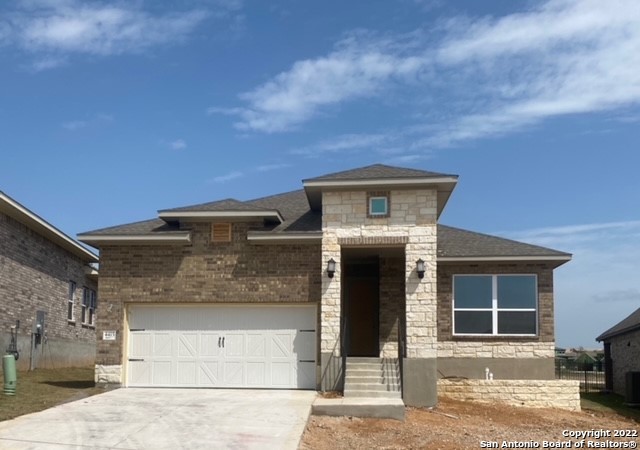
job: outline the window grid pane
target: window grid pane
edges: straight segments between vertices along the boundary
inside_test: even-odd
[[[537,277],[533,275],[455,275],[453,278],[454,334],[485,335],[537,335]],[[487,297],[491,301],[487,304]]]

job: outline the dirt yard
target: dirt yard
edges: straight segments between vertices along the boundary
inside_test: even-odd
[[[593,430],[631,430],[631,435],[640,433],[640,423],[633,419],[626,418],[606,409],[588,410],[579,413],[552,409],[528,409],[497,405],[490,405],[441,399],[438,407],[433,410],[408,408],[405,421],[401,422],[392,420],[324,417],[311,416],[299,449],[306,450],[371,449],[439,449],[446,450],[483,448],[480,441],[497,442],[500,449],[504,441],[537,442],[540,448],[544,448],[544,441],[577,441],[581,439],[565,437],[561,433],[565,430],[587,431]],[[636,445],[640,443],[640,437],[614,438],[586,439],[600,444],[606,441],[633,441]],[[574,443],[570,448],[577,448]]]

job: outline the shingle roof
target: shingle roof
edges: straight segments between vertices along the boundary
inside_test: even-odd
[[[184,230],[180,230],[178,224],[174,223],[170,224],[161,219],[157,218],[148,220],[114,226],[81,233],[80,238],[84,235],[99,235],[112,236],[125,235],[140,236],[166,234],[177,234],[184,233]]]
[[[640,328],[640,308],[639,308],[631,314],[620,322],[609,329],[596,338],[597,341],[601,341],[606,340],[612,337],[626,333]]]
[[[438,224],[438,257],[570,257],[570,254],[539,246],[524,243],[495,236],[470,231]]]
[[[204,211],[259,211],[265,209],[234,199],[231,198],[217,201],[198,204],[175,208],[161,210],[160,213],[169,212],[181,212]]]
[[[303,180],[303,182],[328,181],[351,180],[388,179],[423,178],[457,177],[456,175],[445,174],[415,169],[397,167],[379,164],[343,171]]]

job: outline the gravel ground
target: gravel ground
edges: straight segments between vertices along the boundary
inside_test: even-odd
[[[590,446],[589,442],[601,445],[609,441],[628,442],[629,449],[640,443],[640,423],[609,412],[592,411],[572,412],[555,409],[532,409],[440,399],[438,407],[432,410],[408,408],[404,422],[391,420],[314,416],[310,418],[300,446],[302,450],[372,449],[438,449],[442,450],[488,448],[487,444],[483,447],[482,442],[497,442],[499,448],[544,448],[544,442],[561,443],[571,442],[570,448],[578,448],[575,443],[582,439],[562,436],[565,430],[575,431],[604,430],[611,432],[612,437],[586,438],[585,448],[603,448]],[[528,443],[529,447],[502,447],[503,441]],[[629,437],[613,437],[614,430],[630,430]],[[530,447],[536,444],[540,447]]]

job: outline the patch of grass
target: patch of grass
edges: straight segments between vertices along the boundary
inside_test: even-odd
[[[104,389],[94,387],[94,368],[66,368],[62,369],[37,369],[33,371],[17,372],[16,396],[5,396],[0,386],[0,421],[11,419],[23,415],[43,410],[64,403],[80,399],[103,392]]]
[[[640,408],[633,408],[625,405],[623,396],[611,393],[586,393],[581,395],[581,407],[584,409],[603,412],[613,412],[636,421],[640,422]]]

